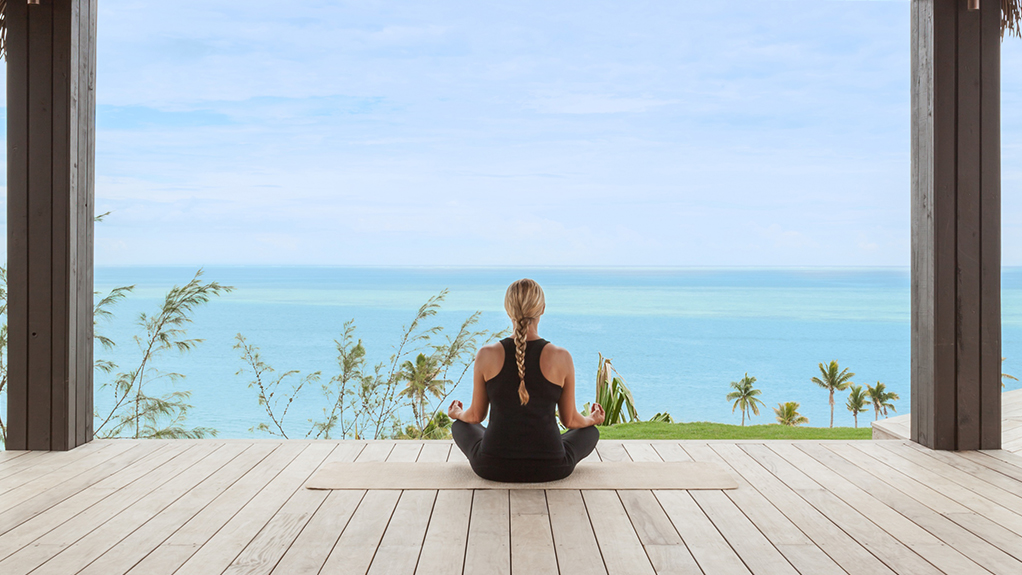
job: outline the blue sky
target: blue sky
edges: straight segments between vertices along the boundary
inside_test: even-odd
[[[288,2],[244,1],[153,1],[105,0],[100,4],[96,210],[113,212],[96,230],[96,262],[101,264],[214,264],[235,263],[491,265],[907,265],[909,261],[909,1],[796,0],[726,2]],[[1003,50],[1004,262],[1022,265],[1022,203],[1014,197],[1022,182],[1022,40],[1008,39]]]

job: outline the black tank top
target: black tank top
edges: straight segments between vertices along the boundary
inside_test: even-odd
[[[545,379],[540,368],[540,358],[543,347],[550,342],[540,339],[527,342],[525,357],[525,384],[529,397],[529,402],[522,406],[518,392],[520,381],[513,339],[507,338],[501,341],[505,356],[503,367],[499,374],[485,383],[490,405],[489,422],[482,441],[481,452],[490,456],[514,459],[559,459],[565,455],[560,433],[555,416],[555,409],[563,388]]]

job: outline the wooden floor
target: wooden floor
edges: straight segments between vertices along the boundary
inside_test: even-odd
[[[1022,389],[1002,393],[1002,450],[1022,454]],[[911,435],[911,413],[888,418],[872,423],[873,439],[908,439]]]
[[[311,491],[301,486],[318,467],[329,461],[440,461],[463,456],[450,442],[339,442],[207,440],[157,441],[105,440],[66,453],[0,452],[0,573],[108,574],[325,573],[419,574],[556,573],[769,574],[1022,573],[1022,456],[1005,451],[948,453],[931,451],[906,441],[814,442],[768,441],[602,441],[593,457],[602,460],[671,461],[688,459],[719,462],[735,476],[741,487],[728,491],[501,490]]]

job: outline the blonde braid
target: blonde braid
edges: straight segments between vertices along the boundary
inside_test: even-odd
[[[528,404],[529,398],[525,383],[525,357],[527,345],[526,339],[529,325],[531,321],[537,321],[545,309],[545,297],[541,288],[535,281],[526,278],[513,282],[509,287],[505,296],[505,309],[513,323],[513,340],[515,344],[516,361],[520,380],[518,391],[522,406]]]
[[[526,389],[525,382],[525,369],[526,335],[529,318],[521,318],[515,323],[514,334],[514,339],[516,351],[516,359],[520,381],[520,385],[518,389],[521,405],[526,405],[529,400],[529,395]]]

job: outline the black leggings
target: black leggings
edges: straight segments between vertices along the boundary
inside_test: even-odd
[[[481,453],[480,448],[486,428],[480,424],[469,424],[456,419],[452,425],[452,434],[455,442],[468,459],[473,470],[477,475],[485,479],[504,482],[545,482],[564,478],[570,475],[579,461],[587,456],[594,450],[599,438],[599,430],[594,426],[569,430],[561,435],[565,452],[564,459],[519,459],[501,458]]]

